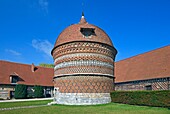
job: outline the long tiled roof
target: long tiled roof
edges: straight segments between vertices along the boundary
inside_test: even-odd
[[[0,84],[11,84],[10,80],[10,76],[14,75],[19,77],[19,81],[17,82],[18,84],[35,85],[49,86],[53,86],[53,80],[54,72],[53,68],[46,68],[38,66],[24,64],[9,62],[0,60]]]
[[[145,54],[140,54],[136,56],[119,61],[115,63],[115,82],[124,82],[137,80],[141,80],[157,78],[166,77],[170,77],[170,45],[163,47],[149,52],[143,53]]]

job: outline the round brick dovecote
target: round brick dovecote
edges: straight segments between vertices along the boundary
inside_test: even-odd
[[[63,31],[59,36],[52,51],[52,55],[54,59],[54,65],[55,63],[54,72],[54,89],[55,87],[54,96],[54,103],[60,104],[73,105],[84,105],[103,104],[111,102],[110,96],[110,92],[114,90],[114,62],[117,52],[112,43],[109,37],[103,30],[96,26],[87,23],[83,15],[79,23],[70,26]]]

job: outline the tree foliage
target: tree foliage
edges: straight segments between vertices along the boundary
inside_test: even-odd
[[[27,97],[27,86],[22,84],[18,84],[17,86],[16,84],[14,97],[16,99],[23,99]]]
[[[54,68],[54,64],[52,64],[40,63],[39,66],[50,68]]]

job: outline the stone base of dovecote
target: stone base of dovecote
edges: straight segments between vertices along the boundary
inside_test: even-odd
[[[53,100],[52,104],[57,104],[72,105],[90,105],[105,104],[110,103],[111,101],[110,93],[57,93],[55,97],[54,98],[54,102]]]

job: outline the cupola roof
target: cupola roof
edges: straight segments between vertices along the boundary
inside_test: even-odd
[[[65,43],[77,41],[87,41],[103,43],[108,45],[113,46],[112,42],[108,35],[100,28],[94,25],[88,23],[85,18],[84,15],[84,13],[82,13],[82,16],[79,23],[78,24],[74,24],[68,27],[64,30],[61,32],[56,41],[54,48],[57,46],[58,46]]]

